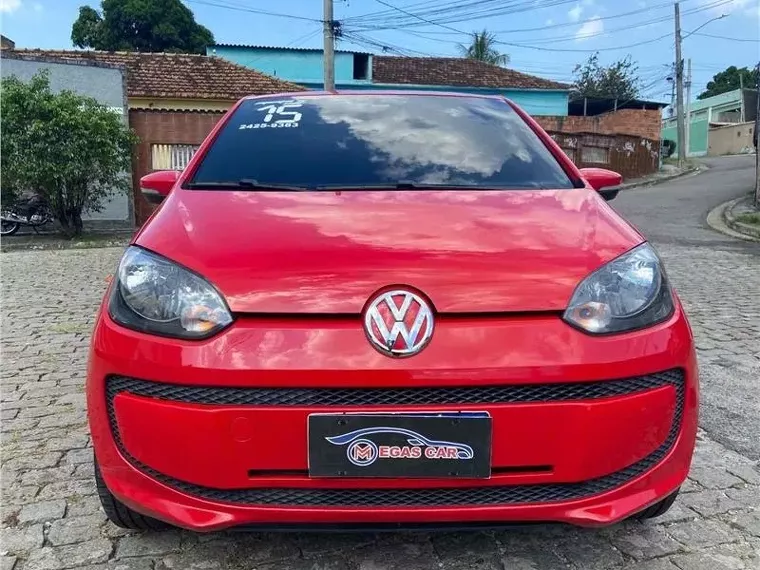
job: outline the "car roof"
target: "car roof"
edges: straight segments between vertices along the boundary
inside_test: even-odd
[[[338,90],[334,91],[314,90],[306,90],[308,91],[275,93],[263,95],[251,95],[242,99],[246,100],[277,97],[328,97],[337,95],[346,96],[372,96],[393,95],[439,97],[448,97],[489,99],[503,101],[508,101],[509,99],[502,95],[492,95],[459,92],[455,92],[432,90]]]

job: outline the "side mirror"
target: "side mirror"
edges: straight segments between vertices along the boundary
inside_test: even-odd
[[[594,189],[598,191],[603,198],[608,201],[613,199],[619,194],[619,189],[612,188],[619,186],[622,181],[622,177],[620,174],[610,170],[598,168],[583,168],[579,170],[583,177]]]
[[[140,180],[140,184],[141,192],[148,202],[155,204],[159,204],[167,197],[180,175],[180,171],[170,170],[152,172],[144,176]]]

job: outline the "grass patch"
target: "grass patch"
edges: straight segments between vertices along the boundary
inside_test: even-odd
[[[739,222],[750,225],[756,225],[760,227],[760,212],[756,213],[743,213],[736,216],[736,220]]]

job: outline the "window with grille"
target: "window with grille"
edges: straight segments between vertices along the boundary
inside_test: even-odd
[[[172,144],[152,144],[152,161],[151,166],[152,170],[184,170],[192,157],[199,147],[196,145]]]
[[[583,163],[604,164],[609,163],[609,149],[600,147],[590,146],[583,146],[581,149],[581,160]]]

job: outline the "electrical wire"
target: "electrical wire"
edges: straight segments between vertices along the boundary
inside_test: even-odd
[[[293,19],[314,22],[322,22],[322,20],[289,14],[272,12],[250,8],[237,4],[232,4],[228,3],[224,4],[207,0],[186,0],[187,2],[195,4],[227,9],[237,11],[269,16]]]
[[[736,38],[722,36],[697,32],[690,33],[693,35],[711,38],[724,40],[738,42],[743,42],[760,43],[760,39]]]

